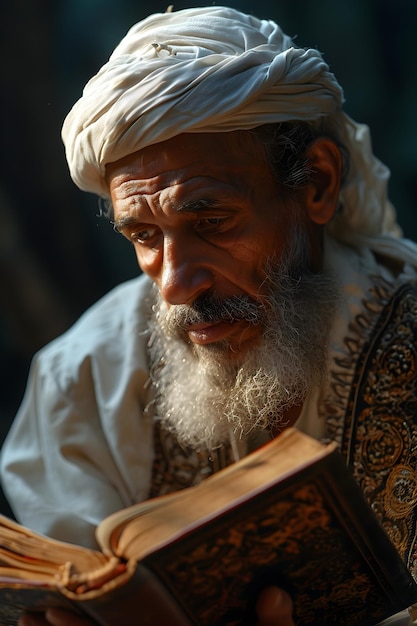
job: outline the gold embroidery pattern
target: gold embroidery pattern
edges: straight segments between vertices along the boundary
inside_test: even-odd
[[[370,339],[362,351],[358,360],[343,433],[342,449],[364,493],[413,575],[417,579],[417,557],[415,541],[417,514],[417,336],[417,291],[408,284],[398,291],[384,310]]]
[[[374,286],[370,291],[369,298],[363,302],[363,312],[355,317],[349,327],[350,335],[344,339],[344,353],[335,355],[333,359],[333,365],[331,371],[331,379],[329,392],[320,409],[321,416],[325,419],[328,438],[337,442],[341,448],[346,435],[345,420],[348,416],[347,409],[352,388],[354,384],[357,361],[366,344],[370,339],[381,314],[392,296],[394,289],[392,284],[387,282],[380,277],[373,277]]]
[[[233,459],[230,446],[224,446],[210,454],[207,450],[200,450],[196,451],[184,446],[181,446],[175,436],[161,427],[159,419],[155,418],[154,427],[154,456],[151,485],[149,497],[153,497],[199,484],[205,478],[218,469],[231,463]]]

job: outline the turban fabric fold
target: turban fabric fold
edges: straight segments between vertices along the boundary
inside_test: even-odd
[[[329,120],[350,155],[350,166],[341,196],[342,211],[330,226],[337,238],[347,240],[359,236],[365,245],[383,236],[385,248],[400,232],[395,220],[395,213],[385,194],[390,171],[372,154],[368,128],[353,121],[342,111],[343,91],[318,50],[298,48],[273,20],[261,20],[226,7],[213,6],[152,15],[132,27],[114,51],[109,60],[84,88],[83,94],[65,119],[62,134],[71,175],[75,183],[82,189],[106,197],[109,192],[104,178],[106,165],[145,147],[164,141],[182,133],[222,132],[251,129],[269,123]]]
[[[111,55],[109,61],[85,87],[83,95],[65,120],[63,132],[71,174],[79,188],[100,193],[108,193],[103,179],[106,164],[152,144],[163,141],[184,132],[221,132],[250,129],[265,123],[297,119],[315,120],[341,107],[342,91],[317,50],[294,48],[291,41],[276,24],[221,7],[210,7],[153,15],[133,26]]]

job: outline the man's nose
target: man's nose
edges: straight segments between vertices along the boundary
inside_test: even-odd
[[[180,241],[169,239],[164,242],[164,247],[161,278],[159,287],[162,298],[169,304],[175,305],[182,304],[191,304],[199,295],[213,286],[213,274],[208,259],[203,258],[202,245],[199,241],[194,242],[185,240]]]

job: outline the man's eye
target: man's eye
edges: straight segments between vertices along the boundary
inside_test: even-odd
[[[130,238],[133,243],[137,242],[140,243],[146,243],[153,240],[157,233],[157,228],[152,227],[148,227],[135,231],[130,234]]]
[[[221,217],[211,217],[213,218],[209,218],[199,219],[197,223],[197,228],[201,230],[213,230],[217,227],[221,226],[224,222],[225,223],[227,218]]]

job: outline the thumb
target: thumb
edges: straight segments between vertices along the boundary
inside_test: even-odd
[[[78,616],[75,613],[58,609],[48,609],[45,615],[48,621],[51,626],[94,626],[94,622],[93,622],[86,618]]]
[[[263,590],[259,596],[256,607],[258,618],[257,626],[295,626],[293,619],[292,620],[293,604],[291,598],[285,591],[276,587],[268,587]]]

